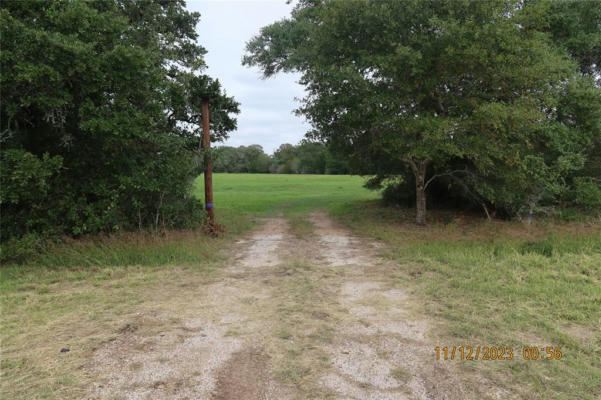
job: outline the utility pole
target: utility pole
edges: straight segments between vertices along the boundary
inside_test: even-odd
[[[203,99],[202,106],[202,116],[203,132],[202,141],[204,152],[204,176],[205,198],[205,206],[208,216],[208,220],[209,230],[214,231],[215,227],[215,223],[213,199],[212,176],[212,162],[210,154],[209,110],[209,103],[208,99]]]

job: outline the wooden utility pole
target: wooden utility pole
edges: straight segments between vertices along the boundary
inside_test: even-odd
[[[215,223],[213,199],[212,176],[212,162],[210,154],[210,143],[209,120],[209,101],[205,99],[202,103],[202,114],[203,134],[202,139],[204,154],[204,176],[205,198],[205,206],[208,216],[209,229],[213,230],[215,227]]]

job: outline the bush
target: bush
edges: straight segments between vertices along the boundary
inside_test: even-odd
[[[591,177],[579,177],[574,179],[573,198],[576,205],[589,209],[601,207],[601,185]]]
[[[18,237],[12,237],[4,242],[0,246],[0,263],[4,263],[8,261],[13,261],[17,262],[35,254],[43,248],[44,240],[36,234],[31,233]]]
[[[12,1],[2,5],[0,12],[0,32],[2,39],[0,125],[1,241],[6,255],[13,258],[38,246],[38,239],[64,235],[74,236],[134,229],[188,228],[203,223],[202,203],[191,196],[192,181],[201,172],[198,160],[199,128],[202,124],[200,105],[202,99],[210,99],[212,140],[223,140],[237,125],[232,115],[238,112],[238,103],[224,94],[218,82],[202,74],[204,48],[198,44],[195,27],[201,15],[186,10],[184,1],[151,2],[112,1],[102,2],[70,1]]]
[[[62,157],[58,156],[51,157],[46,153],[41,158],[21,149],[3,149],[0,156],[0,206],[2,214],[2,227],[0,234],[2,240],[12,236],[21,237],[31,231],[46,231],[52,228],[52,222],[47,219],[51,194],[63,163]]]

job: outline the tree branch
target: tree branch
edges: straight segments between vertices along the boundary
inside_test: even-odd
[[[432,181],[437,178],[443,176],[454,176],[455,172],[456,173],[462,172],[467,174],[470,172],[466,169],[461,169],[463,170],[454,170],[446,173],[436,174],[431,177],[425,184],[424,189],[425,190]]]
[[[415,175],[417,175],[418,171],[417,165],[415,163],[412,159],[408,158],[402,158],[402,162],[403,161],[409,164],[411,168]]]

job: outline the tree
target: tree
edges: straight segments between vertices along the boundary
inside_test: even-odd
[[[581,72],[595,80],[597,87],[601,87],[601,8],[599,2],[595,0],[566,0],[562,1],[546,1],[540,6],[548,11],[540,17],[539,29],[550,33],[553,42],[567,49],[570,54],[578,61]],[[572,108],[577,107],[581,109],[578,113],[579,118],[588,120],[589,128],[588,132],[601,130],[599,114],[601,113],[601,94],[586,85],[581,85],[578,94],[574,89],[566,101],[572,103]],[[596,187],[591,190],[597,193],[601,192],[601,133],[593,136],[592,144],[588,146],[588,154],[587,161],[583,169],[579,172],[580,180],[596,181]],[[577,194],[581,185],[577,185],[574,190]],[[587,115],[584,115],[583,110],[588,108]],[[601,197],[595,201],[601,204]],[[530,21],[537,21],[533,17]],[[591,127],[596,123],[596,128]]]
[[[273,157],[276,160],[277,170],[274,172],[287,174],[294,173],[299,173],[300,161],[297,149],[293,144],[286,143],[279,146],[274,152]]]
[[[364,0],[342,1],[306,1],[298,3],[291,17],[265,27],[248,44],[243,64],[260,67],[266,77],[282,71],[299,71],[308,94],[299,110],[313,125],[312,137],[322,140],[351,159],[355,169],[386,174],[399,170],[399,162],[408,166],[415,182],[416,206],[416,223],[423,224],[426,218],[426,190],[432,181],[443,176],[463,177],[469,182],[485,183],[484,177],[502,173],[499,180],[507,191],[534,194],[554,178],[551,173],[541,173],[541,167],[557,163],[546,150],[541,127],[552,128],[558,142],[571,140],[558,126],[556,103],[560,92],[577,73],[576,66],[562,49],[554,47],[547,34],[522,26],[523,8],[520,1],[436,1],[420,0],[396,2]],[[481,195],[496,202],[494,190],[489,185],[478,188]],[[583,149],[566,145],[563,149],[576,157]]]
[[[601,93],[591,85],[590,80],[595,81],[598,89],[601,85],[601,8],[597,0],[537,0],[524,2],[521,23],[524,29],[535,30],[548,34],[554,44],[568,53],[578,64],[580,72],[585,78],[566,86],[559,101],[558,121],[567,128],[579,131],[574,135],[586,143],[585,160],[581,168],[573,170],[566,178],[566,189],[561,197],[573,203],[581,203],[577,199],[582,197],[582,187],[592,187],[592,194],[601,192],[601,133],[600,117],[601,111]],[[588,186],[580,184],[585,181],[589,182]],[[601,202],[600,197],[597,202]]]
[[[225,95],[218,83],[203,75],[205,49],[197,43],[196,25],[201,15],[186,11],[184,1],[119,0],[75,1],[5,1],[0,11],[0,21],[2,41],[1,76],[2,103],[1,108],[2,182],[2,240],[30,233],[67,234],[75,235],[148,227],[186,227],[202,222],[202,206],[190,191],[193,178],[199,173],[198,154],[200,123],[200,97],[209,96],[213,105],[211,123],[217,140],[223,139],[235,126],[236,102]],[[26,192],[25,187],[40,188],[36,196]]]
[[[325,146],[321,143],[306,141],[308,140],[304,140],[296,147],[300,165],[300,173],[309,174],[321,174],[325,173],[326,166],[327,150]]]
[[[214,149],[214,172],[245,173],[268,173],[271,162],[270,157],[264,153],[262,146],[258,145],[236,147],[222,146]]]
[[[236,158],[237,154],[237,150],[235,147],[227,146],[220,146],[213,149],[212,151],[213,171],[218,173],[223,172],[229,173],[233,172],[237,172],[234,168]]]

